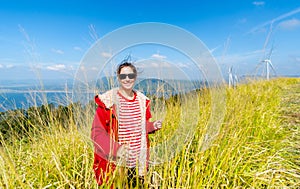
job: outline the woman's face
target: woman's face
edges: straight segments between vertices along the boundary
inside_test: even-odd
[[[118,80],[119,80],[120,86],[123,90],[131,90],[133,89],[136,78],[136,74],[133,71],[131,67],[127,66],[125,67],[123,67],[120,72]]]

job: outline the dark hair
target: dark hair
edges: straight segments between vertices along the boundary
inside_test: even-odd
[[[135,66],[130,62],[126,62],[128,61],[124,62],[123,62],[118,66],[117,71],[117,75],[119,75],[121,71],[122,68],[126,67],[130,67],[133,71],[136,75],[137,74],[137,70]]]

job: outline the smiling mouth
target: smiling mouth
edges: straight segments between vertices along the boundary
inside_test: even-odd
[[[123,83],[123,85],[129,86],[132,85],[132,82],[127,82]]]

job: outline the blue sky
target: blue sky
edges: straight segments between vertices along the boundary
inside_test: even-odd
[[[263,1],[247,0],[230,0],[226,1],[212,0],[185,1],[153,0],[135,1],[131,0],[120,1],[87,0],[83,1],[33,0],[20,1],[10,0],[0,0],[0,80],[12,79],[21,81],[25,79],[40,77],[44,79],[61,79],[72,78],[78,67],[82,58],[96,40],[114,30],[127,25],[144,22],[158,22],[170,24],[183,28],[198,37],[212,53],[225,76],[226,76],[228,68],[232,66],[234,71],[237,75],[252,74],[257,71],[257,64],[273,49],[271,59],[278,75],[300,75],[300,0],[267,0]],[[137,57],[148,58],[157,56],[157,51],[147,57],[143,55],[136,55]],[[166,58],[163,53],[159,56]]]

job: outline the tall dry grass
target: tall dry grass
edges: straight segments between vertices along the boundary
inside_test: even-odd
[[[203,137],[207,129],[208,121],[211,115],[211,97],[209,89],[201,90],[196,98],[191,99],[192,104],[197,104],[199,120],[192,136],[192,140],[186,142],[178,153],[168,161],[155,166],[150,167],[145,183],[146,188],[152,187],[169,188],[295,188],[300,187],[299,136],[299,123],[294,111],[298,111],[299,100],[292,100],[300,93],[294,86],[299,86],[300,80],[280,78],[269,81],[250,81],[246,84],[240,84],[236,89],[226,88],[226,113],[218,135],[212,142],[207,150],[203,151]],[[93,151],[92,144],[88,137],[89,128],[93,117],[93,105],[85,110],[81,109],[75,113],[82,116],[81,127],[76,126],[80,123],[72,121],[74,119],[67,120],[68,128],[56,121],[56,116],[50,114],[50,123],[37,122],[25,138],[15,137],[12,142],[2,142],[0,161],[0,188],[107,188],[107,186],[97,186],[94,177],[92,168],[93,158]],[[175,99],[166,102],[163,115],[164,119],[163,129],[151,137],[151,146],[156,146],[172,137],[176,131],[177,120],[183,113],[179,102]],[[112,181],[117,186],[123,186],[122,181],[116,176]],[[292,109],[290,104],[296,104]],[[153,117],[160,117],[159,113]]]

